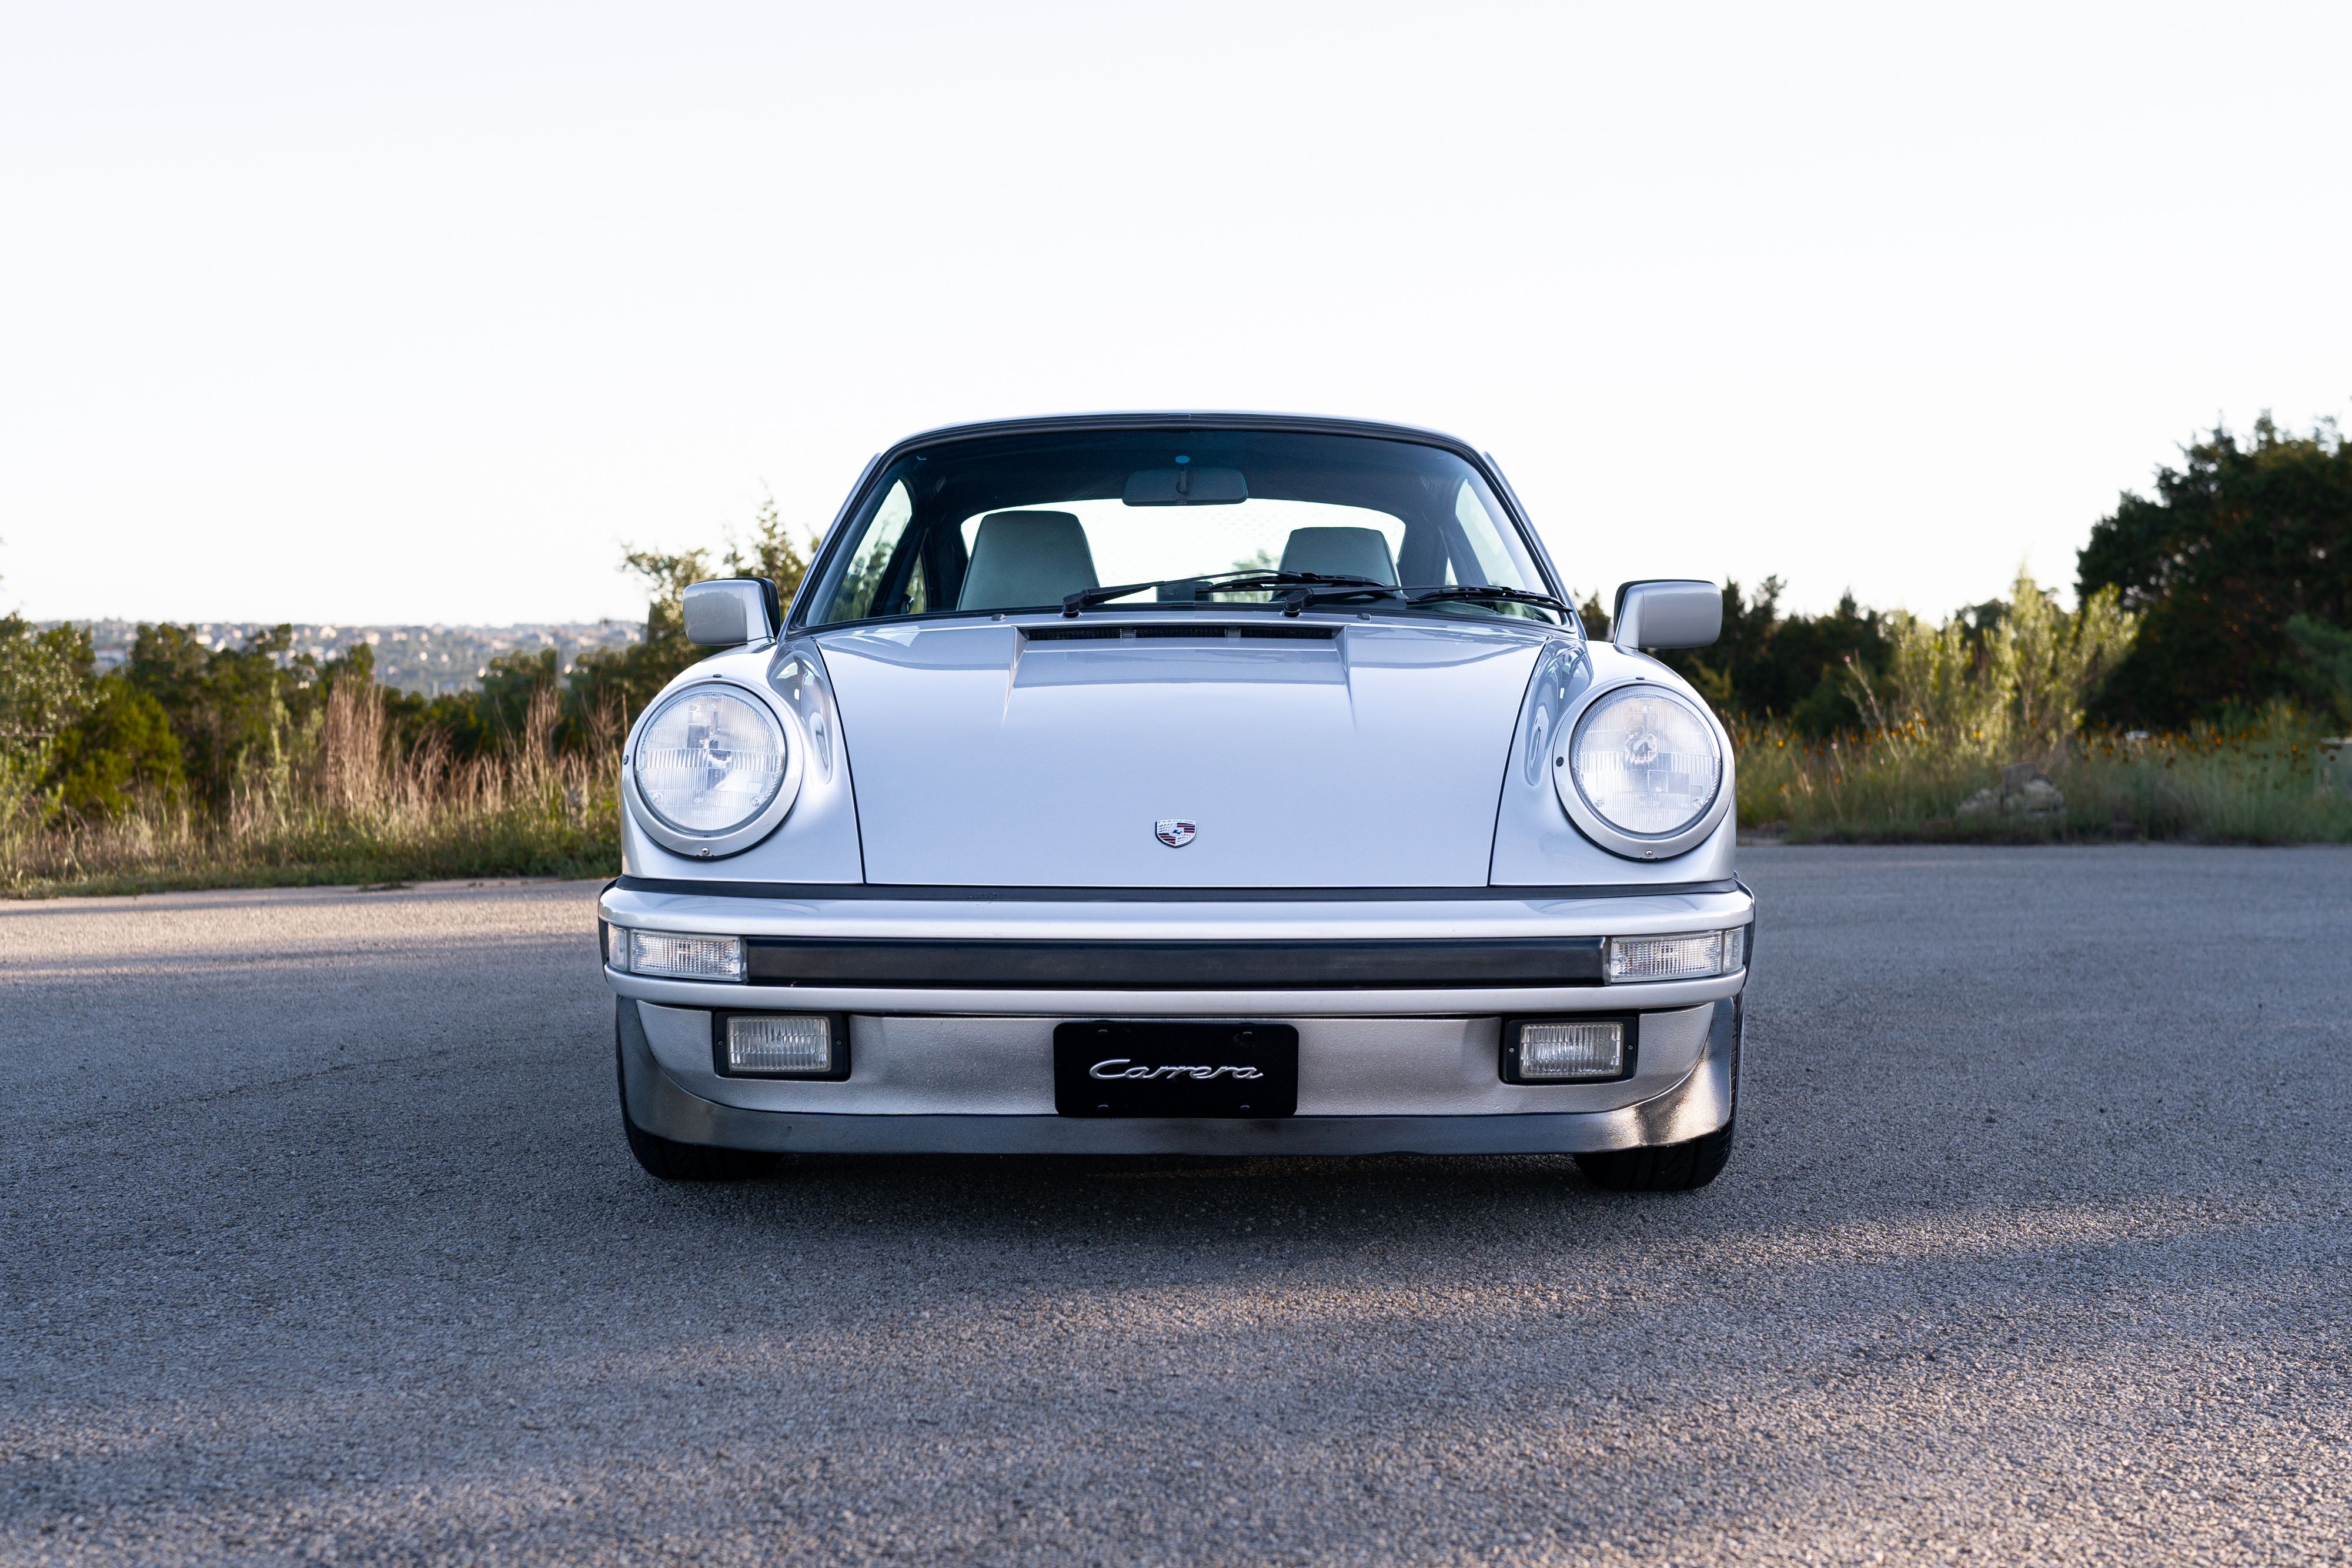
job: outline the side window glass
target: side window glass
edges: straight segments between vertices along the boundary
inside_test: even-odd
[[[903,482],[894,485],[874,515],[835,594],[831,621],[858,620],[879,612],[874,603],[912,516],[911,501]],[[910,586],[914,599],[924,598],[921,574],[917,572]],[[919,611],[923,607],[919,601],[912,608]]]
[[[1454,511],[1463,537],[1475,560],[1476,576],[1471,580],[1482,585],[1517,587],[1525,586],[1515,563],[1510,559],[1496,531],[1498,526],[1467,480],[1459,485]]]

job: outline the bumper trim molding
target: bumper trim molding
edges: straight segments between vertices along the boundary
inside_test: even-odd
[[[1604,939],[1597,936],[1368,940],[940,940],[753,936],[747,939],[748,978],[753,986],[874,986],[922,988],[1311,988],[1600,985],[1603,979]]]

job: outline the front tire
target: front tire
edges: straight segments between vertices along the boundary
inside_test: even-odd
[[[1661,1193],[1693,1191],[1712,1182],[1723,1171],[1731,1151],[1735,1125],[1727,1121],[1722,1128],[1701,1137],[1677,1144],[1578,1155],[1573,1157],[1587,1178],[1600,1187],[1616,1191]]]

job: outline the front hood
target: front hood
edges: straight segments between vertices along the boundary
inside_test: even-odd
[[[1455,887],[1487,883],[1497,804],[1518,710],[1546,632],[1533,627],[1255,619],[1234,625],[1103,622],[906,624],[827,633],[818,638],[841,715],[868,883],[923,885],[1104,887]],[[1171,849],[1156,834],[1161,821],[1192,824],[1192,841]]]

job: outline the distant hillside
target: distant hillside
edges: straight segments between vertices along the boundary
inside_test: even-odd
[[[475,689],[488,663],[498,654],[556,647],[564,674],[579,653],[594,648],[622,648],[643,641],[645,630],[641,622],[604,621],[586,623],[524,623],[502,626],[295,624],[292,651],[324,659],[363,642],[374,648],[375,677],[383,684],[430,696]],[[109,620],[89,622],[101,672],[126,661],[137,632],[136,622]],[[206,645],[215,649],[240,647],[252,633],[268,629],[261,622],[202,622],[194,628]]]

